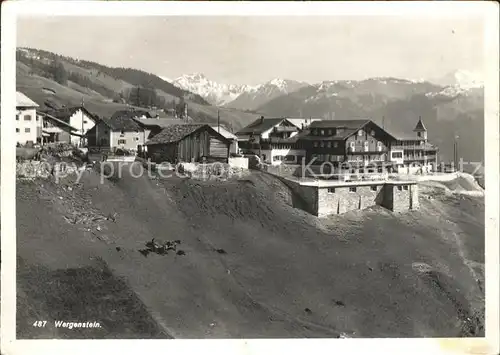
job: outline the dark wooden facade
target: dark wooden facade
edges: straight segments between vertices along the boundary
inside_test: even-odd
[[[230,150],[230,141],[207,126],[195,131],[179,140],[174,142],[153,144],[148,146],[148,155],[153,161],[158,162],[168,161],[172,163],[183,162],[200,162],[204,161],[209,162],[219,161],[224,162],[228,161]]]
[[[321,164],[325,162],[330,162],[337,166],[342,162],[385,161],[391,144],[395,140],[377,125],[370,122],[351,134],[344,137],[336,137],[328,134],[336,128],[331,129],[324,127],[314,130],[304,139],[300,139],[306,151],[306,161],[310,161],[315,157],[315,164]]]

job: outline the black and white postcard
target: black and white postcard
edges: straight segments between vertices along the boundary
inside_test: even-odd
[[[256,354],[356,352],[407,353],[498,353],[498,202],[499,156],[498,83],[498,4],[487,2],[331,2],[88,2],[8,2],[2,5],[1,217],[2,221],[2,354],[165,351]]]

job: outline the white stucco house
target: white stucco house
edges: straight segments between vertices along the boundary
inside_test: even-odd
[[[17,91],[16,94],[16,142],[23,145],[30,142],[34,144],[37,143],[37,138],[41,138],[41,131],[39,137],[37,128],[38,124],[37,120],[41,120],[37,116],[37,109],[39,105],[21,92]]]

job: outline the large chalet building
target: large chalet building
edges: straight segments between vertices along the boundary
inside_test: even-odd
[[[400,137],[393,135],[369,119],[336,120],[304,119],[300,122],[294,122],[288,118],[266,118],[262,117],[236,133],[239,139],[239,146],[244,152],[258,155],[263,162],[273,165],[305,163],[312,166],[317,166],[326,163],[339,172],[344,172],[347,168],[352,173],[361,173],[375,171],[381,172],[386,171],[402,173],[416,173],[420,170],[431,171],[437,166],[437,153],[438,149],[427,141],[427,130],[420,118],[412,135],[407,137]]]
[[[274,165],[277,165],[282,163],[295,164],[301,163],[306,154],[301,142],[298,142],[298,134],[302,132],[309,127],[311,123],[320,119],[280,118],[268,118],[260,117],[237,133],[239,148],[243,150],[259,156],[263,162]]]

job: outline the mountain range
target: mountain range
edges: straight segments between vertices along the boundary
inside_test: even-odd
[[[258,86],[220,84],[207,78],[202,74],[184,75],[177,79],[171,80],[172,84],[182,89],[193,92],[212,104],[246,110],[272,117],[296,117],[347,118],[370,118],[397,136],[411,133],[420,115],[429,129],[429,138],[441,148],[442,159],[449,160],[453,155],[454,137],[459,136],[462,151],[459,155],[468,161],[482,161],[484,154],[483,148],[484,104],[483,83],[476,73],[463,70],[458,70],[447,74],[441,78],[433,80],[412,80],[389,77],[380,77],[361,80],[343,80],[325,81],[313,84],[284,79],[274,79]]]
[[[276,78],[259,85],[245,85],[218,83],[207,78],[204,74],[196,73],[181,76],[173,80],[163,77],[165,80],[169,81],[177,87],[194,93],[200,96],[213,105],[220,106],[224,106],[238,109],[251,110],[255,109],[266,102],[276,97],[293,92],[309,84],[293,80],[281,79]]]
[[[401,92],[403,97],[413,93],[423,93],[430,97],[438,96],[453,97],[460,94],[467,95],[474,89],[481,90],[484,84],[477,73],[463,70],[457,70],[435,80],[412,80],[392,78],[373,78],[362,80],[350,80],[324,81],[320,83],[314,84],[293,80],[276,78],[259,85],[233,84],[220,83],[209,79],[202,73],[196,73],[183,75],[175,79],[165,77],[161,78],[179,88],[199,95],[212,105],[229,107],[246,110],[255,110],[266,103],[277,97],[287,95],[306,87],[315,87],[318,92],[333,96],[342,95],[339,91],[350,89],[359,90],[365,93],[377,92],[390,92],[390,85],[399,84],[406,86]],[[383,85],[378,88],[373,87],[378,83]]]
[[[47,103],[68,106],[81,104],[82,100],[89,109],[100,116],[111,116],[116,110],[132,107],[157,106],[161,108],[169,108],[183,102],[188,103],[188,114],[197,122],[215,123],[220,115],[220,121],[231,130],[237,131],[262,115],[268,117],[281,117],[364,118],[369,118],[396,135],[411,133],[420,115],[428,129],[431,142],[439,146],[441,159],[449,161],[452,157],[455,137],[459,137],[460,156],[467,161],[481,162],[484,158],[484,98],[482,82],[477,74],[462,70],[453,72],[435,80],[412,80],[388,77],[371,78],[362,80],[331,80],[318,83],[307,83],[286,79],[273,79],[259,85],[234,85],[217,83],[200,74],[184,75],[174,80],[132,68],[114,68],[90,61],[71,58],[38,49],[17,48],[17,88],[43,106]],[[139,100],[137,96],[131,95],[139,87],[143,97]]]

